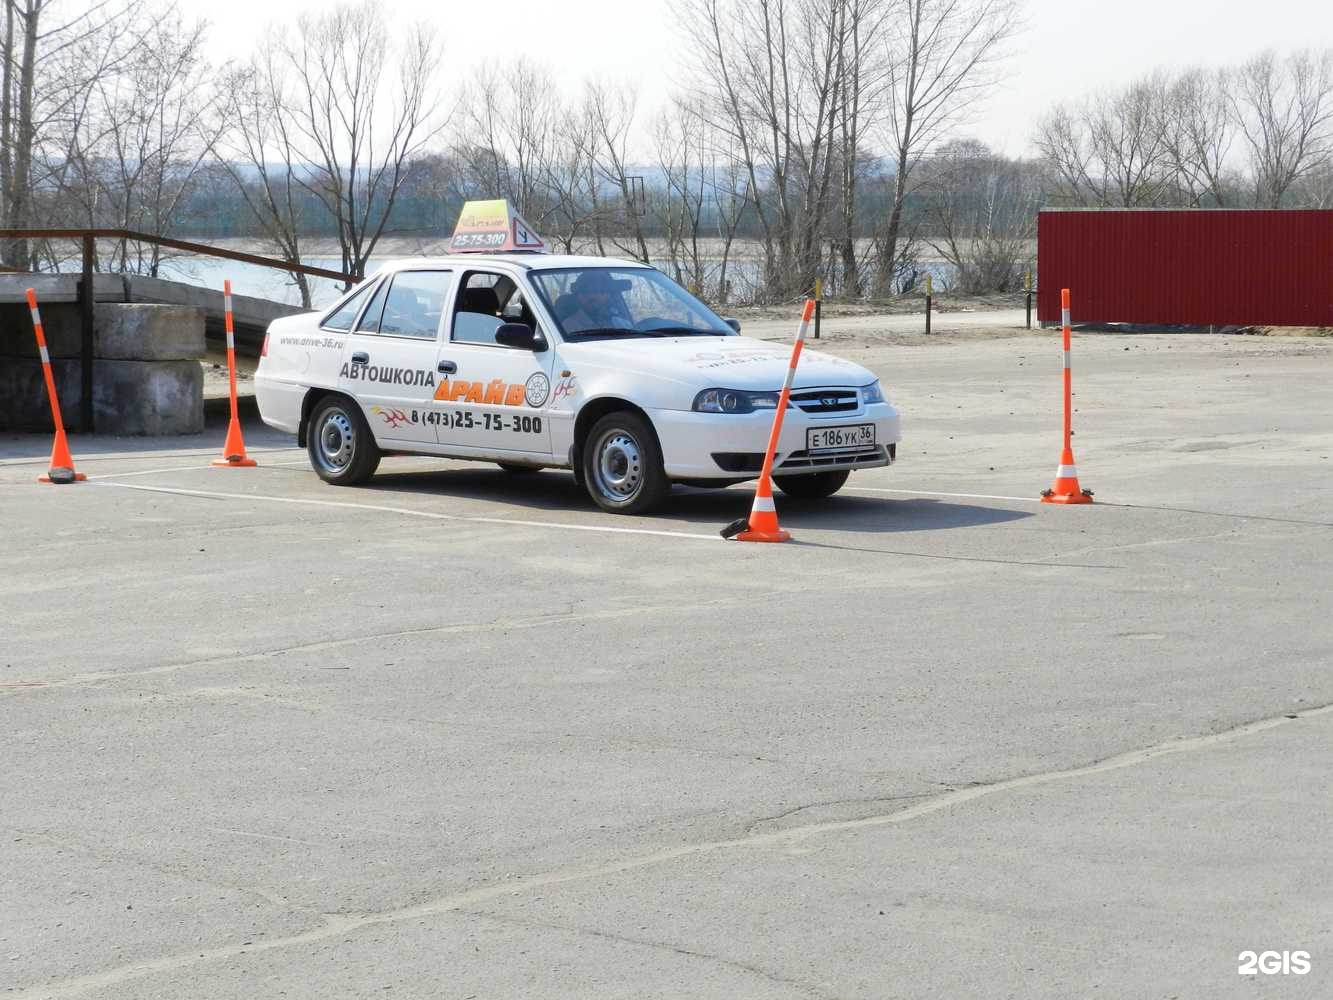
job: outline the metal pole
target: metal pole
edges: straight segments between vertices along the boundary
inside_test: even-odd
[[[931,318],[933,291],[932,275],[926,274],[926,295],[925,332],[928,336],[931,332]]]
[[[81,362],[80,431],[91,434],[94,430],[93,402],[94,382],[93,378],[95,325],[94,286],[95,238],[90,234],[82,236],[82,275],[78,288],[78,298],[81,316]]]
[[[1025,312],[1025,328],[1031,330],[1032,295],[1033,293],[1032,284],[1032,273],[1030,269],[1026,272],[1025,287],[1025,297],[1026,301]]]
[[[814,294],[815,301],[814,320],[814,329],[813,336],[815,340],[820,339],[822,303],[822,278],[817,277],[815,281]]]

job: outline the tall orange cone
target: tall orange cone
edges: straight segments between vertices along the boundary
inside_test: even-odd
[[[1063,362],[1064,380],[1064,442],[1053,488],[1041,492],[1042,503],[1063,504],[1088,504],[1093,502],[1093,492],[1080,487],[1077,470],[1072,449],[1072,394],[1070,296],[1070,289],[1062,289]]]
[[[238,409],[231,284],[227,279],[224,283],[224,304],[227,359],[229,375],[230,420],[221,458],[214,460],[211,464],[217,467],[253,467],[258,464],[247,456],[238,414]]]
[[[785,542],[790,540],[791,535],[780,527],[772,492],[771,472],[794,377],[808,327],[815,310],[815,300],[807,298],[782,389],[778,399],[769,440],[749,519],[735,522],[722,530],[723,538],[734,537],[739,541],[754,542]]]
[[[42,365],[44,378],[50,404],[55,433],[48,474],[37,477],[40,483],[65,484],[86,480],[86,476],[75,470],[64,428],[48,350],[34,289],[28,288],[26,294]]]

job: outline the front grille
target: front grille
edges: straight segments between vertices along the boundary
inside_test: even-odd
[[[778,467],[778,471],[815,469],[827,467],[839,467],[871,463],[885,464],[886,459],[885,448],[881,446],[871,446],[853,451],[846,451],[828,454],[822,453],[813,455],[808,451],[804,450],[792,452]]]
[[[807,413],[816,414],[836,414],[856,411],[860,405],[858,393],[856,389],[815,389],[793,392],[790,397],[793,404]]]

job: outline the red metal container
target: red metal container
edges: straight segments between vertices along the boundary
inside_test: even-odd
[[[1117,323],[1206,326],[1214,325],[1333,326],[1333,210],[1269,210],[1047,209],[1038,214],[1039,321],[1060,322],[1060,289],[1071,288],[1074,323]]]

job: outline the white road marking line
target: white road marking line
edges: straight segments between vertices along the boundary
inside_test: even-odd
[[[173,472],[196,471],[210,471],[218,467],[209,465],[201,466],[181,466],[126,472],[89,475],[88,480],[94,480],[117,479]],[[306,459],[288,462],[265,462],[262,466],[271,468],[303,466],[308,464]]]
[[[1040,503],[1040,497],[1021,497],[949,492],[926,490],[914,490],[850,486],[845,489],[855,492],[869,492],[923,496],[938,496],[977,499],[985,499],[1036,503]]]
[[[138,491],[219,499],[228,499],[353,509],[396,514],[437,520],[560,529],[589,532],[640,535],[719,542],[724,540],[717,534],[704,534],[637,528],[577,524],[473,515],[455,515],[390,506],[304,498],[280,497],[258,494],[241,494],[212,491],[150,486],[142,486],[107,481],[95,485]]]

